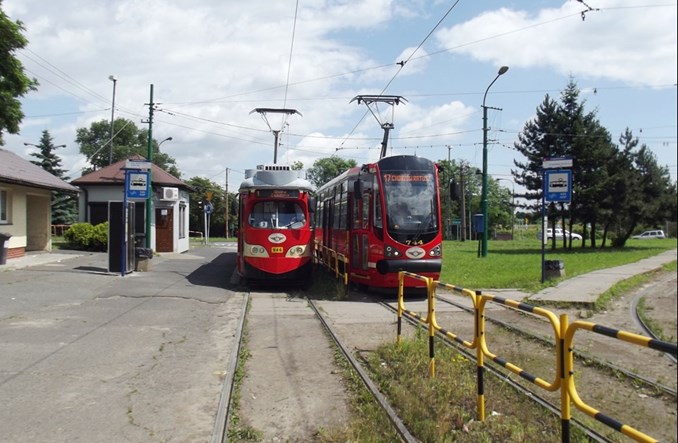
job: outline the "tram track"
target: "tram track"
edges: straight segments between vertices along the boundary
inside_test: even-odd
[[[488,373],[505,383],[521,394],[530,398],[540,405],[548,410],[556,416],[560,416],[560,411],[559,407],[542,396],[538,392],[528,389],[523,385],[510,378],[510,374],[501,370],[498,366],[485,364],[485,368]],[[572,423],[579,428],[589,439],[589,441],[603,443],[610,443],[611,441],[579,420],[573,418]],[[471,362],[476,362],[476,355],[459,344],[442,334],[437,334],[437,336],[445,345],[455,349]],[[406,315],[403,318],[411,325],[415,327],[422,327],[421,323]],[[397,308],[383,301],[378,303],[391,312],[397,313]]]
[[[618,365],[612,363],[601,359],[587,353],[580,352],[575,349],[574,352],[575,357],[581,358],[598,367],[606,369],[611,373],[617,373],[622,374],[630,379],[675,398],[677,397],[677,393],[676,389],[643,376]],[[506,321],[500,319],[486,313],[485,319],[490,322],[508,330],[512,331],[525,337],[551,347],[555,350],[555,346],[552,340],[547,339],[540,335],[526,328],[517,327]],[[458,308],[468,313],[473,314],[473,309],[444,297],[436,295],[436,300]],[[529,317],[531,321],[545,323],[542,319],[510,307],[505,307],[505,311],[511,312],[515,315],[523,317]],[[635,315],[635,318],[639,323],[643,323],[634,308],[630,311]],[[648,335],[656,339],[659,339],[648,330]],[[669,354],[663,354],[670,357],[675,363],[675,358]]]
[[[250,323],[251,310],[246,307],[252,302],[249,298],[244,303],[243,311],[237,330],[237,348],[232,355],[227,369],[211,440],[212,443],[224,443],[229,441],[229,430],[242,431],[235,429],[241,425],[233,425],[234,412],[237,417],[236,422],[241,423],[250,419],[242,406],[242,400],[250,395],[245,394],[242,386],[235,386],[243,380],[237,380],[236,374],[243,357],[251,359],[251,350],[245,349],[250,346],[251,334],[256,333]],[[379,390],[359,361],[354,357],[349,347],[333,327],[321,310],[317,302],[307,297],[300,298],[276,292],[273,298],[282,299],[295,304],[297,310],[294,316],[298,316],[301,302],[305,304],[324,334],[315,334],[317,338],[325,341],[339,351],[350,369],[356,373],[371,396],[387,416],[394,430],[402,442],[415,443],[419,441],[411,434],[387,399]],[[285,373],[267,380],[266,390],[270,392],[282,391],[286,388],[282,385],[289,384],[290,371],[286,369]],[[295,406],[313,415],[326,415],[327,407],[318,408],[317,397],[305,405],[303,399],[297,399]],[[284,355],[286,360],[302,360],[298,350],[275,350]],[[279,326],[287,321],[286,314],[281,314],[274,320]],[[261,371],[265,365],[250,365],[250,370]],[[278,438],[267,434],[270,430],[263,430],[265,440]],[[290,408],[282,408],[280,414],[284,415],[293,412]],[[281,339],[278,344],[279,347],[286,346],[286,341]],[[244,334],[248,336],[247,343],[242,348]],[[308,440],[309,436],[294,441]],[[300,385],[299,390],[308,390]],[[237,390],[242,391],[237,395],[233,395]],[[248,374],[241,378],[246,378],[253,374]],[[234,400],[241,403],[234,405]],[[333,373],[340,374],[335,369]],[[306,354],[311,350],[305,349]],[[320,358],[315,356],[316,362]]]
[[[303,303],[326,333],[321,334],[327,342],[333,342],[336,354],[338,350],[351,369],[359,376],[367,390],[388,416],[394,430],[402,441],[409,442],[417,441],[398,416],[388,398],[384,397],[370,377],[369,370],[364,369],[360,360],[360,352],[354,357],[356,342],[352,332],[348,342],[341,338],[350,329],[343,324],[336,330],[336,304],[326,301],[320,303],[309,298],[291,297],[298,308]],[[517,378],[500,365],[492,363],[488,358],[485,366],[488,372],[524,395],[529,397],[556,416],[560,413],[560,405],[550,395],[527,383],[519,377]],[[660,392],[662,396],[671,396],[675,405],[675,389],[646,379],[631,372],[602,361],[589,360],[590,356],[584,356],[588,363],[581,371],[606,371],[611,380],[621,374],[632,383],[650,386]],[[227,442],[229,417],[232,410],[231,405],[233,386],[224,384],[219,414],[224,425],[215,424],[212,443]],[[553,348],[549,340],[525,327],[519,327],[504,318],[494,318],[495,312],[489,311],[491,315],[485,318],[491,324],[514,335]],[[590,427],[586,417],[582,420],[573,415],[571,419],[572,426],[579,428],[589,441],[602,442],[617,441],[613,430]],[[466,315],[471,311],[467,306],[447,300],[444,296],[436,298],[443,312],[443,304],[453,307],[457,315]],[[448,339],[444,345],[452,346],[470,361],[475,361],[475,355],[458,343]],[[395,307],[383,301],[375,303],[374,309],[386,309],[391,313],[397,312]],[[510,315],[526,315],[521,310],[509,309]],[[241,324],[247,323],[247,315],[243,314]],[[235,374],[236,362],[228,372]],[[277,318],[276,322],[284,323],[283,318]],[[242,324],[238,329],[241,336],[243,328]],[[413,320],[412,324],[422,324]],[[326,310],[332,305],[331,311]],[[275,385],[272,379],[271,387]],[[448,310],[445,314],[452,313]]]
[[[577,384],[591,401],[616,417],[622,417],[622,422],[652,430],[652,434],[659,434],[662,441],[675,441],[675,415],[676,393],[675,388],[586,353],[578,353],[573,348]],[[533,375],[523,370],[519,374],[508,370],[508,364],[514,368],[526,363],[529,368],[555,376],[554,360],[556,356],[555,342],[546,338],[553,333],[553,326],[542,317],[529,313],[531,309],[514,309],[511,303],[503,303],[504,298],[497,298],[499,303],[483,310],[483,318],[486,324],[484,334],[495,358],[485,359],[485,368],[495,367],[507,381],[513,376],[531,398],[539,397]],[[443,330],[436,335],[466,356],[468,351],[460,336],[473,337],[474,323],[474,310],[470,307],[471,301],[465,296],[461,304],[447,299],[451,295],[444,292],[444,296],[436,295],[434,307],[436,321]],[[595,334],[590,334],[595,337],[580,338],[581,346],[593,346],[592,351],[607,355],[611,354],[608,345],[615,357],[628,359],[642,369],[650,367],[664,366],[664,372],[675,387],[675,367],[662,358],[661,352],[626,345],[625,349],[619,346],[623,342],[612,340],[614,347],[608,342],[597,342]],[[578,420],[581,428],[604,434],[615,441],[616,435],[612,429],[606,428],[574,408],[573,412],[583,420]],[[424,318],[409,309],[409,304],[427,310],[414,300],[410,300],[405,318],[423,327]],[[541,391],[547,398],[551,398],[549,410],[559,412],[558,401],[551,392]],[[397,312],[397,307],[386,304],[391,312]],[[639,349],[655,354],[638,354]],[[468,359],[475,361],[475,354]],[[538,325],[532,329],[530,324]],[[602,339],[611,340],[611,336]]]

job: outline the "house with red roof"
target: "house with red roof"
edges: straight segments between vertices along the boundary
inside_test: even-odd
[[[27,160],[8,150],[0,149],[0,233],[5,251],[0,251],[5,260],[24,256],[27,251],[52,251],[51,230],[51,204],[53,191],[62,191],[78,193],[79,189],[71,185]]]
[[[185,183],[154,164],[150,168],[151,178],[150,186],[152,198],[150,228],[150,248],[157,252],[186,252],[189,248],[189,193],[194,190]],[[128,160],[121,160],[72,181],[71,184],[79,187],[81,191],[79,198],[79,221],[98,224],[109,220],[109,206],[116,203],[120,208],[125,198],[125,170]],[[146,231],[146,199],[127,199],[128,204],[133,204],[134,219],[132,223],[134,234],[145,241]],[[146,160],[141,156],[133,156],[127,159],[134,162]]]

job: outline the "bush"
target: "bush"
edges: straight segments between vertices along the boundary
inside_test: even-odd
[[[73,249],[102,252],[107,250],[108,230],[108,221],[94,226],[89,223],[77,223],[72,225],[64,234],[64,238]]]

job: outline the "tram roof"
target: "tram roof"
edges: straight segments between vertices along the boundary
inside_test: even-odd
[[[313,191],[314,187],[305,177],[305,171],[279,168],[271,168],[269,169],[260,168],[256,169],[249,169],[245,171],[245,177],[240,186],[240,190],[251,189],[269,188],[286,189],[296,189],[309,191]]]

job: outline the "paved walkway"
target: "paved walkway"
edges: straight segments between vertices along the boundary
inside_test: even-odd
[[[649,272],[659,268],[663,265],[677,260],[678,250],[674,249],[649,258],[643,259],[637,262],[611,268],[603,269],[580,275],[564,280],[554,287],[550,287],[528,297],[529,301],[540,301],[574,303],[593,304],[601,294],[605,292],[617,283],[633,276]]]

